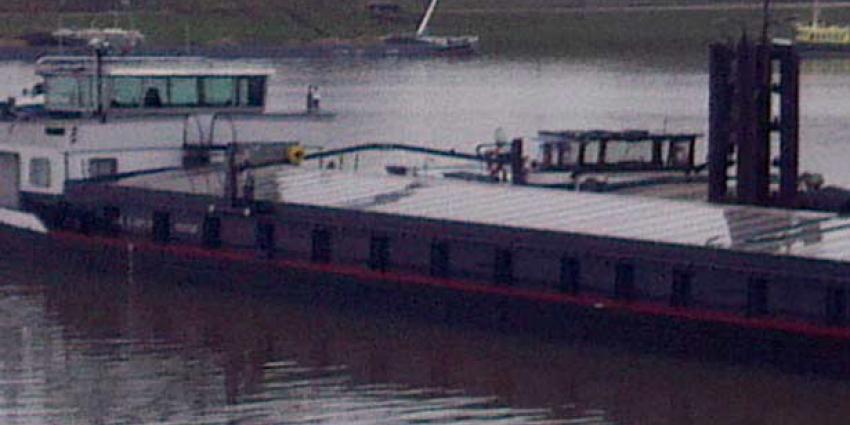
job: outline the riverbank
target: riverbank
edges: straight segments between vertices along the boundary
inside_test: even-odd
[[[543,57],[552,56],[573,56],[592,57],[619,54],[641,58],[680,56],[704,57],[706,47],[710,42],[737,37],[745,30],[752,34],[759,34],[762,18],[758,3],[655,0],[636,5],[620,0],[590,2],[574,0],[532,0],[519,4],[506,0],[462,0],[442,3],[431,24],[434,34],[475,34],[481,37],[481,52],[486,55]],[[116,23],[141,29],[147,36],[145,51],[232,57],[349,56],[379,57],[396,54],[380,44],[381,35],[413,31],[422,4],[413,0],[398,0],[402,12],[393,19],[377,20],[370,16],[364,2],[321,1],[301,4],[297,1],[286,1],[287,7],[270,10],[273,1],[261,7],[239,9],[233,6],[206,9],[195,15],[184,9],[163,9],[156,12],[141,11],[116,19]],[[55,29],[60,21],[67,26],[112,24],[105,15],[79,12],[61,14],[47,12],[32,16],[8,12],[0,15],[0,57],[27,59],[52,50],[48,48],[28,46],[19,38],[24,34]],[[792,21],[809,19],[810,2],[779,2],[773,6],[773,35],[788,36]],[[822,18],[831,23],[850,23],[850,1],[824,2]]]

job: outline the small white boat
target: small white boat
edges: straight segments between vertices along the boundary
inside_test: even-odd
[[[107,46],[112,53],[126,54],[131,52],[144,42],[145,36],[139,30],[127,30],[120,28],[93,28],[77,29],[61,28],[53,32],[52,36],[58,40],[63,44],[67,43],[81,45],[100,45]]]
[[[793,43],[805,50],[840,51],[850,51],[850,26],[846,25],[842,25],[828,24],[820,19],[820,6],[818,0],[813,1],[812,17],[811,21],[807,23],[802,23],[794,25],[794,36]]]
[[[417,30],[414,34],[391,35],[384,38],[384,42],[391,45],[402,46],[407,50],[416,49],[421,49],[423,53],[452,54],[469,54],[474,53],[478,50],[479,40],[478,36],[471,35],[449,36],[442,36],[430,35],[428,31],[428,26],[436,8],[437,0],[431,0],[428,7],[419,24]]]

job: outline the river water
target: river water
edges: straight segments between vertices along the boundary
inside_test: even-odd
[[[846,424],[850,413],[850,383],[827,376],[791,372],[768,366],[735,364],[669,356],[642,350],[528,336],[471,327],[303,304],[280,297],[259,297],[142,275],[89,272],[82,267],[43,267],[36,258],[12,256],[4,248],[0,268],[0,422],[11,424],[201,423],[206,424],[451,424]],[[532,136],[540,129],[636,128],[705,133],[707,117],[707,75],[699,61],[668,62],[608,59],[478,59],[466,60],[288,60],[275,63],[278,73],[270,89],[273,110],[301,109],[308,83],[321,85],[323,108],[338,114],[332,122],[286,124],[280,137],[328,147],[361,142],[405,142],[465,150],[492,140],[498,127],[508,136]],[[850,145],[850,64],[839,61],[806,63],[803,79],[803,169],[824,174],[828,183],[850,185],[845,159]],[[30,64],[1,63],[0,95],[11,95],[32,80]]]

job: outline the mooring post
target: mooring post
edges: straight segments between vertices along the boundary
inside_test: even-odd
[[[239,171],[236,163],[237,147],[236,143],[230,143],[227,147],[227,167],[225,187],[225,195],[231,207],[236,207],[238,203],[238,175]]]
[[[708,165],[709,177],[709,202],[722,202],[728,200],[728,162],[734,152],[737,182],[734,201],[745,204],[795,207],[797,200],[799,139],[799,57],[793,46],[754,45],[744,35],[736,46],[719,44],[712,45],[710,58],[709,141]],[[778,140],[780,147],[779,169],[780,177],[778,197],[771,194],[771,152],[773,140]],[[772,112],[773,93],[778,94],[779,110],[778,117]],[[774,75],[780,76],[776,82]]]
[[[513,184],[522,185],[526,184],[526,171],[524,166],[523,149],[523,139],[518,138],[511,141],[511,178]]]
[[[772,64],[771,49],[769,41],[755,46],[756,61],[754,95],[756,100],[755,107],[756,120],[754,124],[755,128],[754,153],[755,199],[755,205],[769,205],[771,201],[771,171],[772,101],[772,75],[773,68]]]
[[[722,202],[726,199],[728,187],[728,164],[732,146],[730,138],[732,101],[733,90],[730,82],[733,53],[730,47],[724,44],[712,44],[710,50],[709,125],[708,168],[708,202]]]
[[[99,44],[94,48],[95,58],[95,89],[96,103],[97,105],[95,111],[96,116],[103,122],[106,117],[104,112],[103,85],[103,63],[106,52],[106,46]]]
[[[736,192],[737,200],[744,203],[754,203],[756,197],[754,188],[755,184],[753,161],[754,156],[753,147],[756,134],[754,123],[755,119],[755,99],[753,91],[755,67],[755,62],[752,57],[752,46],[744,35],[736,48],[734,97],[737,108],[737,115],[734,119],[735,123],[734,138],[736,149]]]
[[[779,93],[780,99],[779,131],[780,135],[780,150],[779,165],[780,169],[779,202],[781,206],[790,207],[797,207],[799,169],[799,73],[800,59],[798,54],[792,46],[784,46],[776,50],[779,59],[780,73]]]
[[[769,87],[765,87],[765,74],[769,69],[769,63],[765,63],[761,48],[755,47],[744,35],[738,45],[736,55],[734,99],[737,107],[735,138],[737,149],[736,187],[737,199],[741,203],[753,205],[764,205],[769,201]]]

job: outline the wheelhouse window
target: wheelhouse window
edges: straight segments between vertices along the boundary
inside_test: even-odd
[[[238,106],[243,107],[261,107],[265,103],[266,77],[228,76],[178,76],[154,77],[113,76],[108,79],[110,90],[109,105],[113,108],[159,108],[174,107],[185,108]],[[60,91],[58,96],[61,101],[69,104],[74,103],[93,104],[90,86],[86,94],[78,93],[78,89],[68,88]],[[74,79],[70,81],[61,81],[65,85],[71,85]]]
[[[204,104],[212,106],[226,106],[233,105],[235,100],[234,95],[235,87],[233,78],[225,77],[206,77],[201,80],[202,83]]]
[[[140,106],[142,99],[142,82],[141,78],[131,77],[116,77],[112,79],[112,94],[110,104],[112,107],[123,108],[132,108]]]
[[[91,106],[92,102],[92,85],[89,78],[81,78],[66,76],[54,76],[46,79],[47,91],[47,95],[46,102],[51,109],[77,109]]]
[[[34,186],[39,187],[50,187],[51,175],[50,162],[48,158],[38,157],[40,158],[31,158],[29,166],[29,183]]]
[[[262,106],[264,103],[266,81],[265,77],[239,77],[238,90],[239,106]]]
[[[169,105],[171,103],[169,94],[168,79],[164,78],[145,78],[143,84],[143,105],[147,108],[155,108]]]
[[[177,77],[169,79],[171,90],[170,89],[171,104],[175,106],[197,106],[200,102],[197,78],[187,77]]]

